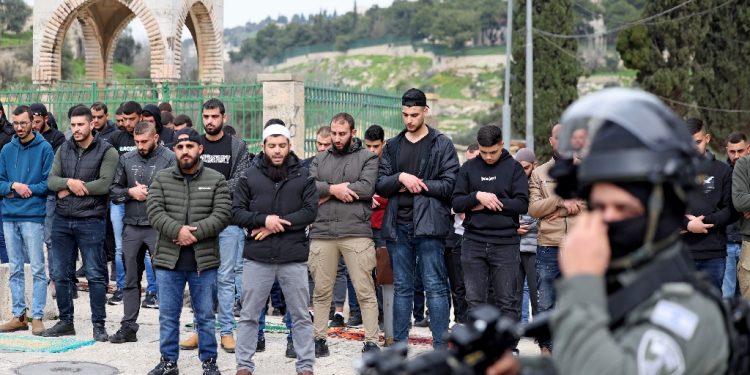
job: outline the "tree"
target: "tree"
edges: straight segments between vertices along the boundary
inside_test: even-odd
[[[32,14],[32,9],[22,0],[2,0],[0,3],[0,23],[1,31],[9,31],[17,34],[22,32],[26,24],[28,19]]]
[[[533,38],[534,54],[533,68],[534,76],[534,110],[533,117],[535,146],[538,159],[543,160],[551,156],[552,152],[548,142],[552,125],[558,122],[562,113],[578,96],[577,85],[581,70],[577,57],[577,42],[573,39],[555,39],[535,33]],[[512,126],[519,130],[525,129],[525,113],[526,109],[525,96],[525,71],[526,63],[525,52],[526,38],[525,34],[526,0],[518,0],[514,6],[514,32],[512,50],[513,58],[511,83],[511,102]],[[533,2],[533,15],[534,29],[563,34],[573,34],[576,22],[573,16],[573,0],[547,0]]]
[[[740,0],[717,9],[708,16],[709,31],[696,50],[693,62],[693,73],[690,81],[693,88],[693,100],[702,107],[715,109],[700,109],[700,115],[705,121],[712,136],[714,149],[722,149],[725,143],[724,139],[731,131],[740,130],[747,134],[750,129],[750,115],[747,111],[750,107],[750,93],[747,88],[750,87],[750,73],[746,70],[750,63],[750,28],[750,0]]]
[[[646,24],[624,30],[618,36],[617,47],[626,67],[638,70],[636,82],[643,89],[668,100],[683,102],[692,102],[690,80],[693,57],[701,46],[701,42],[708,31],[708,17],[695,15],[712,7],[714,0],[686,3],[682,0],[652,0],[644,6],[643,18],[663,13],[670,9],[677,8],[660,16],[658,22]],[[689,108],[672,105],[679,114],[686,114]]]
[[[439,11],[436,18],[432,20],[432,26],[430,29],[430,35],[436,40],[445,44],[455,50],[464,48],[467,41],[471,40],[475,36],[479,30],[479,20],[478,13],[473,10],[452,8],[454,9],[443,9]]]
[[[136,42],[132,36],[132,31],[130,27],[125,29],[117,40],[113,57],[115,62],[127,65],[132,65],[134,60],[135,55],[139,53],[142,47],[141,44]]]
[[[601,4],[603,11],[605,25],[610,29],[621,27],[640,18],[645,4],[645,0],[604,0]],[[612,44],[616,43],[617,33],[608,34],[608,43]]]

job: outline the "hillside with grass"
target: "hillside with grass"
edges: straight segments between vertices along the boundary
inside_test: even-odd
[[[437,94],[438,102],[433,114],[441,130],[459,140],[466,138],[478,123],[501,122],[499,109],[502,105],[502,96],[505,58],[501,55],[469,55],[460,57],[426,56],[410,56],[359,54],[355,50],[347,53],[310,55],[296,63],[269,67],[273,72],[302,74],[306,81],[329,83],[357,88],[383,88],[401,92],[413,87],[418,87],[428,93]],[[627,70],[614,71],[598,70],[580,80],[579,91],[586,92],[614,85],[630,87],[636,72]],[[486,67],[489,59],[498,63]],[[451,63],[451,58],[462,60],[456,64]]]

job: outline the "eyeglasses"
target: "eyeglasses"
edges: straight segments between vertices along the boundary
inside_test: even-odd
[[[12,125],[15,126],[27,126],[31,123],[27,121],[22,121],[20,122],[13,122]]]

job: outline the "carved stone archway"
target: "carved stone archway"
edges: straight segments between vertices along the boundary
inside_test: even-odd
[[[180,77],[181,37],[183,25],[187,25],[196,40],[199,56],[199,78],[204,81],[223,82],[223,0],[184,0],[177,2],[170,0],[36,0],[34,8],[34,67],[31,78],[35,83],[49,85],[61,79],[62,52],[65,35],[73,22],[79,22],[82,28],[84,52],[86,59],[86,79],[94,81],[108,81],[112,79],[112,63],[117,39],[128,24],[136,17],[143,23],[149,40],[150,56],[150,77],[152,81],[159,82],[177,81]]]

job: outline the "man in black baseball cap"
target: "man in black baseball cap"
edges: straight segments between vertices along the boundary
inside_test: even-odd
[[[33,129],[41,134],[45,139],[52,146],[54,151],[57,151],[58,147],[65,142],[65,137],[63,133],[51,127],[49,123],[50,117],[47,109],[45,105],[41,103],[34,103],[29,106],[31,112],[33,116],[32,121]]]

